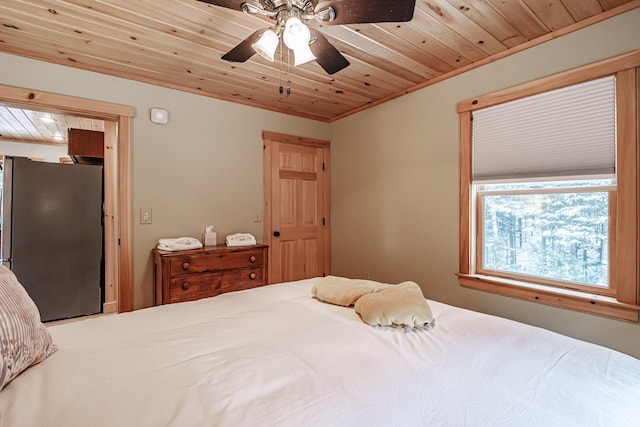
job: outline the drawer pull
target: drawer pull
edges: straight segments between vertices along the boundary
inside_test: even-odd
[[[182,265],[183,270],[188,270],[190,267],[190,263],[188,262],[184,262]]]
[[[255,279],[257,277],[256,273],[252,272],[252,274],[251,272],[249,276],[251,280]]]
[[[256,262],[256,256],[252,255],[252,257],[251,255],[249,259],[252,263]]]
[[[190,284],[187,282],[183,282],[181,286],[184,291],[185,289],[185,291],[189,289],[190,288]]]

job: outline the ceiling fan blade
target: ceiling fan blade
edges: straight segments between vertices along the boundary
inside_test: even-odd
[[[256,52],[251,45],[258,41],[261,36],[268,28],[258,30],[252,34],[224,55],[222,57],[223,60],[234,62],[244,62],[251,58]]]
[[[314,29],[310,29],[312,35],[317,39],[309,45],[312,52],[316,58],[316,62],[329,74],[334,74],[350,65],[349,61],[328,41],[324,35]]]
[[[238,10],[242,10],[242,4],[249,2],[246,0],[199,0],[199,1],[210,4],[227,8]]]
[[[336,16],[332,22],[326,22],[326,24],[337,25],[363,23],[392,22],[405,22],[410,21],[413,17],[416,0],[334,0],[326,2],[320,2],[316,10],[317,11],[330,6],[335,10]]]

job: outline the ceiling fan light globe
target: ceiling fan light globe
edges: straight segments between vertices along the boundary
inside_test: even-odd
[[[316,59],[310,48],[308,44],[304,44],[299,46],[294,49],[294,66],[298,66]]]
[[[290,17],[285,24],[285,29],[283,35],[283,40],[288,48],[295,51],[299,46],[308,45],[311,36],[309,28],[296,17]]]
[[[272,62],[274,61],[275,52],[279,43],[278,35],[272,30],[267,30],[260,38],[256,43],[252,44],[252,48],[260,55],[266,59]]]

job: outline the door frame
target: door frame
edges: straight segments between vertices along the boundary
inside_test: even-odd
[[[132,122],[136,110],[129,106],[10,86],[0,85],[0,105],[22,108],[38,111],[76,115],[105,121],[104,195],[105,213],[105,301],[103,305],[103,312],[124,312],[133,310],[132,247],[132,205],[131,201],[132,189],[131,171],[132,163],[131,143],[132,139]]]
[[[273,271],[274,258],[271,253],[272,235],[273,231],[272,226],[272,183],[271,179],[272,169],[273,142],[281,142],[309,146],[322,149],[323,160],[323,172],[322,176],[324,189],[322,209],[324,221],[323,234],[324,247],[322,249],[324,262],[323,270],[327,276],[331,271],[331,254],[330,250],[331,246],[330,235],[331,226],[330,209],[330,141],[316,139],[273,132],[267,131],[262,131],[263,145],[263,178],[264,190],[263,195],[264,199],[263,210],[263,243],[269,245],[268,270],[269,272]],[[270,276],[268,280],[270,284],[273,283]]]

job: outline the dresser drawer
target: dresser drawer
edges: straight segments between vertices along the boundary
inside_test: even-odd
[[[220,291],[222,273],[211,274],[189,275],[177,278],[171,279],[170,284],[170,301],[173,302],[189,300],[217,295]]]
[[[237,270],[230,270],[219,273],[211,273],[192,275],[187,275],[174,278],[170,280],[170,298],[171,302],[185,301],[214,296],[227,292],[248,289],[266,284],[265,270],[260,267]]]
[[[232,270],[226,271],[222,274],[221,283],[221,287],[225,292],[229,290],[235,290],[248,289],[253,287],[265,285],[267,282],[265,275],[266,269],[259,267],[251,268],[239,270]]]
[[[171,277],[183,274],[190,274],[207,272],[235,268],[240,268],[258,266],[264,266],[264,252],[261,250],[247,250],[247,251],[191,255],[172,258],[170,262]]]

